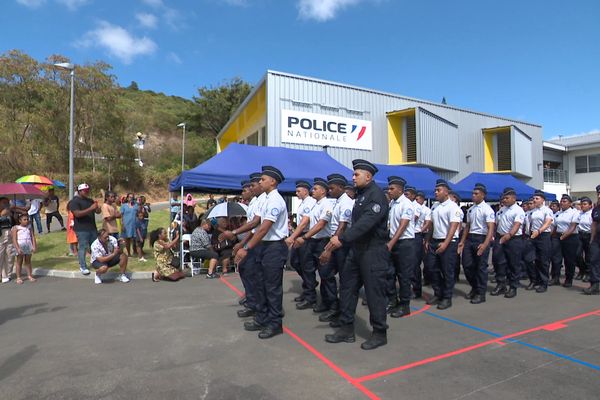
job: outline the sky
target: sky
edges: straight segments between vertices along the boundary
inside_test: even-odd
[[[255,85],[269,69],[320,78],[437,102],[445,97],[449,105],[541,124],[546,138],[600,131],[600,1],[512,0],[208,0],[0,0],[0,53],[16,48],[41,61],[53,54],[62,54],[78,65],[101,60],[111,64],[120,84],[126,86],[135,80],[140,88],[188,98],[195,96],[199,87],[214,86],[237,76]]]

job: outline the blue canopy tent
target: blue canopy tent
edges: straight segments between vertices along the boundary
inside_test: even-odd
[[[383,187],[387,187],[387,176],[399,176],[405,179],[408,185],[416,187],[418,191],[422,191],[427,198],[433,199],[436,180],[443,178],[431,170],[430,168],[418,166],[397,165],[375,164],[379,170],[375,177],[378,184]],[[463,199],[469,199],[471,195],[471,189],[464,190],[450,182],[449,183],[451,188]]]
[[[262,165],[271,165],[281,170],[286,180],[279,187],[280,191],[286,193],[295,193],[295,181],[302,179],[312,182],[314,177],[321,177],[325,178],[328,174],[337,173],[344,175],[347,179],[351,179],[352,171],[326,153],[321,151],[298,150],[279,147],[265,147],[232,143],[224,150],[198,166],[186,171],[170,182],[169,191],[179,191],[182,184],[186,191],[205,192],[237,192],[241,190],[240,182],[248,178],[249,174],[260,171]]]
[[[486,185],[488,192],[486,199],[493,201],[498,201],[504,188],[509,187],[514,188],[517,194],[517,200],[523,200],[529,198],[534,193],[535,189],[509,174],[501,173],[472,173],[456,184],[461,188],[471,190],[477,182]],[[556,196],[550,193],[546,193],[546,200],[556,200]]]

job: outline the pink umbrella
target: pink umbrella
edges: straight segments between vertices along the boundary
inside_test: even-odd
[[[18,199],[45,198],[46,194],[34,186],[32,185],[16,183],[0,183],[0,196],[11,197],[16,200]]]

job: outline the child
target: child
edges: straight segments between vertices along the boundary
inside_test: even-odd
[[[36,242],[34,233],[32,228],[29,224],[29,216],[26,214],[21,214],[18,218],[19,224],[14,226],[12,229],[12,237],[13,245],[17,254],[16,263],[16,283],[22,285],[23,281],[21,278],[21,268],[24,263],[28,273],[28,279],[31,283],[37,281],[32,275],[31,256],[36,250]]]
[[[143,247],[147,236],[148,222],[149,221],[145,218],[145,214],[143,209],[137,212],[136,225],[136,245],[139,258],[139,261],[144,262],[148,261],[144,257]]]
[[[74,230],[74,216],[70,209],[70,202],[68,202],[67,205],[68,216],[67,221],[67,232],[66,239],[69,246],[69,251],[68,256],[75,256],[78,252],[78,244],[77,237]]]

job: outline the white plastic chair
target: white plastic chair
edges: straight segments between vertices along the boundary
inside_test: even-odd
[[[187,242],[188,246],[187,248],[183,247],[183,253],[181,258],[182,272],[184,268],[189,268],[192,278],[195,273],[199,274],[202,268],[202,259],[196,259],[191,256],[189,248],[191,243],[191,234],[184,234],[182,237],[182,242]],[[199,265],[198,267],[193,266],[195,263]],[[184,261],[187,257],[189,261]]]

